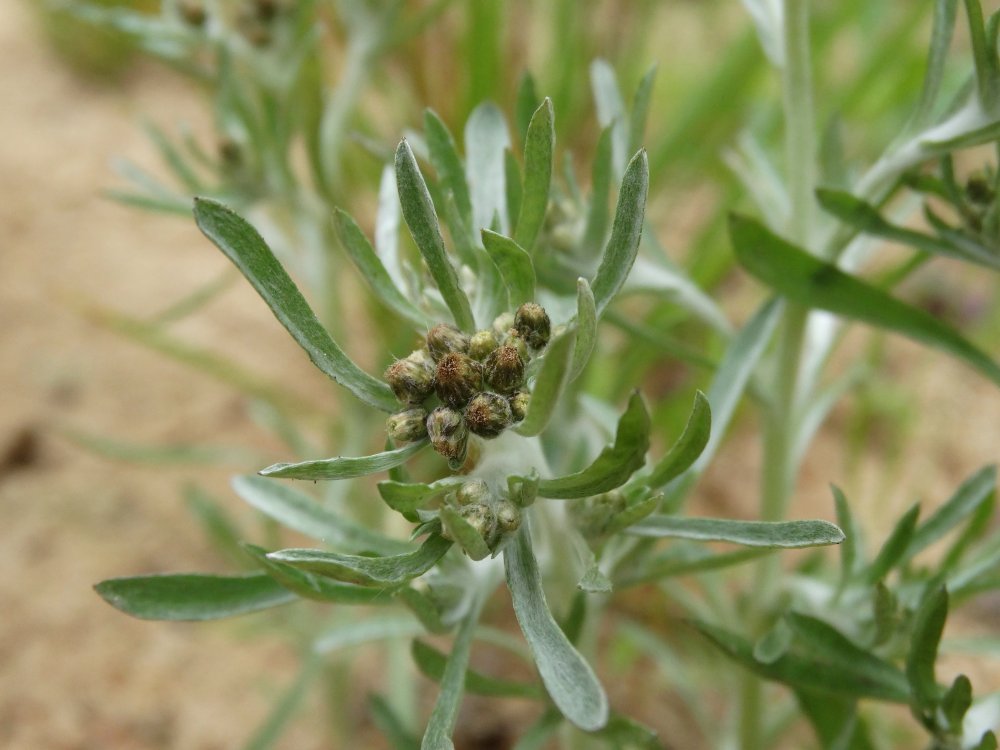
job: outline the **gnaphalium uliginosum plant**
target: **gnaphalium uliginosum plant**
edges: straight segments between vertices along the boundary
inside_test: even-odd
[[[699,393],[685,429],[665,457],[647,465],[651,421],[642,397],[634,392],[616,425],[613,442],[565,474],[552,467],[538,441],[546,429],[580,428],[571,385],[597,345],[597,322],[623,286],[639,250],[648,180],[646,153],[639,151],[625,167],[609,238],[591,276],[577,278],[575,300],[541,289],[535,267],[553,250],[541,239],[551,194],[554,138],[552,105],[547,100],[537,110],[526,133],[523,178],[507,223],[494,210],[491,228],[471,233],[473,201],[452,139],[432,117],[428,142],[448,220],[453,252],[444,243],[435,204],[409,143],[401,141],[394,159],[400,206],[425,268],[398,284],[356,223],[343,211],[335,219],[341,241],[377,296],[421,333],[418,346],[389,365],[382,380],[363,371],[335,344],[257,231],[236,213],[214,200],[197,199],[194,212],[199,227],[236,265],[318,367],[369,406],[386,413],[387,450],[362,457],[340,457],[274,465],[234,482],[235,489],[257,508],[292,527],[341,549],[290,549],[270,551],[247,545],[261,572],[247,576],[167,575],[107,580],[97,586],[101,596],[127,613],[152,619],[209,619],[258,610],[304,598],[346,604],[365,604],[392,599],[411,608],[429,632],[458,629],[448,658],[423,644],[414,651],[418,666],[442,685],[424,734],[424,748],[449,748],[480,611],[503,576],[546,693],[522,685],[515,693],[547,699],[564,718],[585,732],[604,732],[612,715],[603,687],[575,644],[587,608],[574,607],[576,623],[560,626],[548,607],[541,581],[554,571],[576,570],[562,595],[590,596],[598,603],[612,590],[618,567],[637,547],[637,538],[622,535],[644,521],[647,535],[733,542],[763,549],[840,543],[844,534],[825,520],[766,523],[655,515],[663,496],[657,491],[693,464],[709,439],[709,402]],[[377,485],[382,501],[413,525],[410,544],[355,525],[277,479],[345,480],[390,471],[391,477]],[[400,469],[429,445],[442,456],[441,477],[428,483],[409,481]],[[649,732],[618,716],[612,734],[631,733],[649,742]],[[551,436],[556,445],[569,439],[558,432]]]

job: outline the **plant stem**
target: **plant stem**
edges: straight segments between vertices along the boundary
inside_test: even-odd
[[[809,37],[809,0],[783,0],[783,27],[784,63],[782,79],[785,128],[785,150],[790,209],[786,231],[791,240],[809,249],[815,209],[815,135]],[[800,368],[808,319],[808,308],[786,302],[765,429],[764,460],[761,482],[760,512],[763,520],[778,521],[785,516],[798,471],[795,443]],[[762,682],[749,672],[743,678],[739,732],[742,748],[762,747]],[[764,561],[754,600],[756,609],[750,621],[754,630],[763,626],[780,570],[780,559],[773,557]]]

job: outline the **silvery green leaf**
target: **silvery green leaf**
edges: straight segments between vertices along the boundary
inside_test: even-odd
[[[926,127],[930,122],[944,75],[947,56],[953,34],[957,12],[958,0],[937,0],[935,4],[934,19],[926,71],[920,99],[911,123],[914,128]]]
[[[948,614],[948,592],[945,586],[931,586],[926,590],[914,617],[909,648],[906,659],[906,676],[913,694],[916,709],[925,715],[932,715],[938,705],[941,695],[935,676],[935,664],[941,637]]]
[[[613,445],[605,447],[593,462],[582,471],[563,477],[539,480],[538,493],[542,497],[566,499],[592,496],[620,487],[644,464],[649,445],[650,418],[639,392],[634,392],[630,398],[627,408],[619,420]]]
[[[390,589],[370,587],[337,581],[310,573],[280,562],[268,558],[266,550],[254,545],[244,544],[244,549],[264,572],[287,589],[304,598],[320,601],[348,604],[379,604],[391,602],[393,593]]]
[[[269,559],[339,580],[362,585],[390,585],[403,583],[426,573],[448,550],[453,543],[437,534],[431,534],[419,549],[410,553],[380,557],[350,555],[311,549],[289,549],[268,553]]]
[[[625,170],[620,187],[617,207],[610,237],[604,251],[601,263],[591,283],[599,317],[623,286],[635,261],[642,232],[645,205],[648,188],[649,170],[646,152],[642,149],[631,160]]]
[[[719,553],[710,552],[702,547],[693,546],[673,547],[667,551],[644,561],[637,569],[628,571],[616,577],[615,583],[619,587],[629,586],[668,578],[730,567],[754,560],[773,552],[774,548],[745,548],[733,552]]]
[[[822,261],[780,238],[754,220],[734,215],[730,219],[730,233],[738,261],[745,269],[764,283],[794,302],[827,311],[892,331],[951,354],[978,370],[995,383],[1000,384],[1000,367],[983,352],[929,313],[901,302],[881,290]]]
[[[306,461],[295,463],[277,463],[263,469],[258,474],[269,477],[311,480],[331,480],[355,478],[385,471],[406,462],[410,458],[429,444],[424,440],[397,449],[360,457],[339,457]]]
[[[678,268],[664,262],[667,256],[661,256],[656,263],[643,256],[637,257],[630,273],[623,286],[620,294],[643,293],[652,293],[662,296],[690,313],[725,336],[730,336],[732,327],[716,303]],[[655,246],[655,239],[648,235],[650,244]]]
[[[466,180],[469,187],[472,205],[472,230],[491,228],[495,215],[500,217],[499,233],[508,234],[505,180],[504,151],[510,148],[511,144],[503,114],[496,105],[488,102],[476,107],[470,115],[465,126],[464,136],[466,157]]]
[[[248,222],[221,204],[205,198],[196,198],[194,208],[195,219],[200,229],[240,270],[261,296],[281,323],[306,352],[319,369],[370,405],[388,412],[394,411],[398,406],[388,385],[361,370],[336,344],[316,318],[306,301],[259,234]]]
[[[236,476],[230,481],[234,491],[248,504],[287,527],[330,545],[357,551],[371,551],[385,554],[410,550],[410,546],[389,538],[338,514],[315,499],[283,483],[257,476]]]
[[[430,160],[438,175],[442,188],[452,193],[460,215],[466,223],[472,221],[472,206],[463,166],[452,135],[445,124],[433,110],[427,108],[424,113],[425,131]]]
[[[876,557],[866,570],[864,578],[868,583],[873,584],[883,578],[901,561],[913,537],[919,514],[920,508],[919,503],[915,503],[897,522],[889,536],[884,543]]]
[[[213,620],[253,612],[289,603],[299,598],[266,574],[254,573],[248,575],[164,574],[108,579],[97,584],[94,588],[104,600],[120,611],[141,619],[182,621]]]
[[[472,694],[496,697],[539,699],[544,696],[537,684],[494,678],[472,669],[467,669],[465,677],[465,690]],[[413,640],[411,650],[414,661],[421,672],[427,677],[435,682],[441,682],[445,673],[448,657],[437,649],[419,640]]]
[[[390,508],[404,514],[412,513],[454,488],[461,483],[450,478],[429,484],[388,481],[379,482],[377,488],[381,497]]]
[[[528,524],[524,523],[504,551],[505,568],[515,614],[527,641],[546,689],[558,708],[567,719],[585,731],[594,731],[603,727],[608,721],[609,709],[606,695],[591,668],[569,641],[550,613],[541,584],[541,578],[531,545]]]
[[[769,61],[776,69],[780,70],[785,66],[784,41],[784,28],[783,9],[780,0],[743,0],[743,4],[753,20],[762,47]]]
[[[577,279],[577,311],[575,320],[576,338],[569,378],[572,382],[582,373],[596,345],[597,333],[597,312],[595,298],[587,280],[581,277]]]
[[[823,659],[809,653],[800,654],[793,650],[785,653],[771,663],[758,662],[753,656],[751,644],[739,635],[723,628],[703,622],[693,621],[692,625],[722,651],[736,662],[767,679],[778,681],[793,687],[811,690],[824,694],[860,698],[866,697],[905,704],[909,698],[909,692],[898,685],[895,680],[873,680],[869,673],[856,669],[854,663]]]
[[[469,657],[476,625],[479,615],[479,605],[472,607],[461,623],[452,647],[452,651],[441,675],[441,689],[438,695],[421,743],[421,750],[455,750],[451,738],[465,686]]]
[[[822,520],[804,520],[777,522],[666,516],[652,516],[629,527],[627,533],[632,535],[662,538],[681,538],[705,541],[722,541],[754,547],[777,548],[795,548],[839,544],[844,540],[844,534],[835,524]]]
[[[964,481],[948,501],[941,506],[914,531],[903,558],[909,559],[936,541],[964,520],[972,515],[981,507],[991,499],[995,492],[997,471],[995,464],[983,468]]]
[[[526,140],[528,128],[532,117],[540,103],[537,93],[535,81],[530,72],[525,71],[522,75],[518,85],[515,102],[515,120],[516,132],[522,143]]]
[[[491,550],[480,532],[464,517],[451,507],[444,505],[440,511],[440,516],[443,527],[473,561],[479,561],[490,555]]]
[[[536,280],[534,266],[528,253],[514,240],[484,228],[481,232],[484,247],[498,270],[507,289],[510,307],[515,308],[526,302],[534,301]]]
[[[555,140],[554,115],[551,100],[546,97],[533,115],[526,135],[524,155],[524,187],[514,237],[516,243],[530,253],[533,249],[536,239],[544,221],[548,206],[552,176]]]
[[[871,234],[933,254],[974,263],[996,270],[1000,270],[1000,257],[979,245],[971,242],[955,243],[911,229],[895,225],[884,219],[875,207],[844,191],[821,189],[816,191],[817,201],[825,210],[861,231]]]
[[[595,561],[588,568],[583,576],[577,584],[577,588],[586,593],[610,593],[613,589],[612,583],[602,571]]]
[[[551,339],[540,362],[540,368],[534,382],[526,416],[516,429],[519,434],[526,436],[538,435],[546,427],[567,382],[575,335],[574,329],[570,327]]]
[[[861,556],[859,532],[848,501],[843,492],[836,485],[831,485],[831,489],[834,496],[837,522],[845,533],[845,539],[840,549],[841,563],[841,586],[850,580],[857,568]]]
[[[393,165],[385,165],[380,181],[374,233],[374,246],[387,272],[398,289],[413,297],[414,290],[408,288],[399,255],[400,206]]]
[[[668,452],[656,465],[649,476],[643,480],[643,484],[654,489],[662,487],[689,468],[697,459],[707,445],[711,435],[711,408],[707,397],[700,391],[696,391],[694,403],[683,432]]]
[[[643,146],[646,124],[651,103],[653,87],[658,67],[654,64],[644,75],[637,87],[633,97],[629,121],[629,152],[635,152]]]
[[[590,66],[591,87],[596,106],[598,121],[602,128],[610,128],[612,136],[612,164],[616,175],[622,174],[627,156],[629,134],[627,130],[627,119],[624,102],[613,68],[604,59],[595,59]]]
[[[504,153],[505,186],[509,225],[516,227],[518,216],[520,212],[523,195],[523,188],[520,167],[514,154],[508,149]]]
[[[426,316],[407,299],[388,273],[367,238],[350,215],[338,208],[334,215],[334,223],[341,242],[355,266],[369,285],[371,289],[380,301],[403,318],[410,321],[419,329],[424,330],[431,327]]]
[[[459,281],[457,271],[448,256],[441,233],[436,212],[425,182],[409,144],[403,139],[396,150],[395,163],[396,175],[402,213],[417,246],[436,284],[458,327],[468,332],[475,330],[475,323],[469,301]]]
[[[1000,63],[997,55],[996,30],[988,31],[984,23],[982,7],[979,0],[965,2],[967,17],[975,67],[975,74],[980,107],[985,112],[995,112],[1000,94]]]

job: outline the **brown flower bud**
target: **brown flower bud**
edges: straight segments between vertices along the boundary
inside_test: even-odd
[[[434,362],[440,361],[445,355],[456,352],[466,354],[469,350],[469,337],[453,326],[446,324],[439,324],[430,329],[426,337],[427,347]]]
[[[415,407],[395,413],[386,419],[386,429],[389,437],[398,442],[414,442],[427,436],[426,424],[427,412],[423,407]]]
[[[524,338],[515,329],[511,328],[508,332],[505,339],[504,344],[516,349],[523,362],[529,362],[529,355],[528,346]]]
[[[405,358],[398,360],[388,367],[383,376],[399,401],[406,404],[419,404],[434,392],[434,366],[426,350],[420,349],[413,352]]]
[[[470,431],[483,438],[494,438],[498,436],[509,426],[513,423],[513,417],[510,405],[504,396],[489,392],[483,392],[474,396],[469,403],[465,415],[466,423]]]
[[[487,357],[484,368],[486,381],[495,391],[505,394],[515,391],[523,384],[525,364],[516,347],[505,344],[495,350]]]
[[[497,541],[497,518],[490,506],[482,503],[475,503],[459,508],[459,511],[467,523],[477,531],[491,549]]]
[[[474,359],[481,361],[485,359],[491,352],[497,348],[498,342],[494,333],[490,330],[481,330],[474,334],[470,339],[468,354]]]
[[[541,349],[548,343],[551,332],[551,325],[549,317],[544,309],[538,304],[529,302],[521,305],[515,313],[514,328],[527,342],[532,349]]]
[[[427,418],[426,425],[427,433],[436,452],[449,459],[449,464],[453,466],[460,465],[464,461],[468,446],[468,432],[461,413],[448,407],[438,407],[433,410]]]
[[[530,400],[530,394],[525,391],[519,391],[509,398],[509,404],[514,422],[520,422],[525,418]]]
[[[457,409],[464,407],[475,394],[481,390],[483,379],[483,369],[482,365],[464,354],[455,352],[444,355],[438,363],[436,374],[436,391],[440,399],[447,405]]]
[[[200,27],[204,25],[207,19],[207,13],[204,4],[201,0],[182,0],[178,5],[178,9],[184,22],[193,27]]]

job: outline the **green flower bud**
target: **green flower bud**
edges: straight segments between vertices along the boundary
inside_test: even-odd
[[[495,350],[487,357],[484,368],[486,381],[495,391],[505,394],[515,391],[523,384],[525,364],[516,347],[505,344]]]
[[[525,340],[515,329],[511,328],[508,332],[505,339],[504,344],[516,349],[522,361],[529,362],[529,355],[528,346]]]
[[[460,513],[469,525],[473,527],[480,535],[491,549],[495,543],[497,535],[497,518],[489,505],[478,503],[469,505],[459,508]]]
[[[525,418],[530,400],[530,394],[525,391],[519,391],[509,398],[509,404],[514,422],[520,422]]]
[[[470,339],[468,354],[474,359],[481,361],[485,359],[491,352],[497,348],[498,342],[494,333],[490,330],[481,330],[474,334]]]
[[[438,363],[436,374],[436,391],[440,399],[447,405],[457,409],[464,407],[475,394],[481,390],[483,379],[483,366],[466,355],[456,352],[444,355]]]
[[[454,503],[459,506],[464,506],[477,503],[481,504],[490,502],[492,498],[492,494],[484,481],[480,479],[476,479],[463,483],[455,493],[454,498]]]
[[[504,312],[496,317],[492,324],[492,329],[497,337],[498,341],[502,341],[514,324],[514,315],[510,312]]]
[[[468,446],[468,432],[461,413],[448,407],[438,407],[433,410],[428,417],[426,423],[427,433],[436,452],[449,459],[449,463],[453,465],[461,465],[465,458]]]
[[[498,529],[502,534],[510,533],[518,529],[521,523],[521,510],[512,502],[508,500],[502,500],[495,508]]]
[[[406,404],[419,404],[434,392],[434,366],[426,350],[420,349],[413,352],[405,358],[398,360],[388,367],[383,376],[399,401]]]
[[[521,305],[515,313],[514,328],[527,342],[532,349],[541,349],[548,343],[551,332],[551,325],[549,317],[544,309],[538,304],[529,302]]]
[[[438,324],[431,329],[426,336],[427,346],[431,356],[436,363],[446,355],[454,352],[465,354],[469,351],[469,338],[455,327],[447,324]]]
[[[386,429],[389,437],[398,442],[414,442],[427,436],[426,424],[427,416],[426,410],[421,407],[415,407],[398,412],[388,417],[386,421]]]
[[[570,510],[576,525],[584,536],[591,539],[601,537],[614,517],[626,508],[627,502],[623,493],[617,490],[613,490],[571,505]]]
[[[509,426],[514,422],[511,408],[506,398],[498,394],[489,392],[482,392],[473,397],[469,403],[465,415],[466,423],[470,431],[481,437],[488,438],[494,438],[498,436]]]

